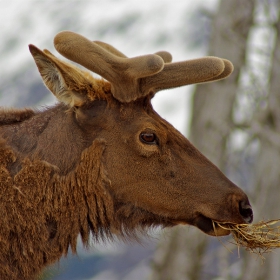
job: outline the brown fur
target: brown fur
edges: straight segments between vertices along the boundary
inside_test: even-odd
[[[89,74],[59,60],[48,52],[43,52],[33,47],[31,51],[44,81],[60,102],[55,106],[42,111],[7,109],[0,109],[0,279],[33,279],[46,266],[56,261],[62,256],[67,254],[69,247],[75,254],[77,238],[80,233],[84,246],[88,245],[90,232],[96,241],[102,239],[134,237],[140,232],[151,226],[172,226],[178,224],[188,224],[196,226],[208,234],[214,234],[211,220],[241,223],[249,216],[240,210],[241,203],[248,204],[247,196],[231,182],[183,136],[153,110],[151,103],[152,94],[130,103],[122,103],[112,96],[110,82],[92,78]],[[149,144],[139,140],[142,132],[156,134],[157,142]],[[217,233],[223,235],[229,233],[217,227]]]

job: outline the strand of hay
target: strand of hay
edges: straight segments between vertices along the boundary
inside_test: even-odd
[[[234,244],[240,247],[245,247],[245,249],[260,256],[260,257],[264,259],[263,254],[270,252],[274,249],[280,248],[280,226],[275,225],[280,222],[280,219],[277,220],[272,220],[265,222],[266,221],[261,221],[255,224],[236,224],[213,222],[214,230],[216,226],[217,226],[230,231],[232,235],[234,240]]]

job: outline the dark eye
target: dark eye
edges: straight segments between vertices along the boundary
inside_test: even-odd
[[[157,138],[155,134],[153,133],[141,133],[140,135],[140,139],[143,143],[148,144],[157,144]]]

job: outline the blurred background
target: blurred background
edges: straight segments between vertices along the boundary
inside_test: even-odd
[[[256,221],[280,218],[280,87],[278,81],[280,74],[280,22],[279,18],[280,0],[198,0],[194,1],[146,0],[101,0],[60,1],[26,0],[21,2],[14,0],[0,0],[0,34],[2,39],[0,46],[0,106],[31,107],[41,108],[55,104],[55,99],[44,86],[27,46],[31,43],[42,49],[46,48],[57,55],[52,43],[53,37],[61,30],[71,30],[92,39],[108,42],[130,57],[165,50],[172,53],[174,61],[190,59],[206,55],[218,56],[232,60],[236,70],[228,79],[218,82],[159,92],[152,102],[157,112],[184,134],[234,182],[248,194],[253,207]],[[206,236],[197,229],[185,226],[167,230],[157,229],[150,233],[151,238],[142,240],[141,244],[137,243],[92,244],[92,248],[85,250],[80,246],[78,256],[73,256],[69,251],[69,256],[46,270],[42,278],[60,280],[134,280],[139,279],[162,280],[238,280],[280,280],[280,250],[266,255],[264,265],[260,258],[242,249],[238,250],[230,241],[230,237],[219,239]]]

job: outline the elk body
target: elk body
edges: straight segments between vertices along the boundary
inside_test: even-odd
[[[29,109],[0,109],[0,279],[33,279],[45,267],[67,254],[69,247],[75,253],[77,238],[80,234],[83,242],[87,246],[91,233],[94,239],[133,236],[151,226],[172,226],[180,224],[194,225],[209,235],[225,235],[230,233],[217,226],[215,233],[211,221],[238,223],[252,222],[252,212],[248,199],[244,192],[232,183],[181,134],[153,110],[151,100],[157,91],[189,84],[219,80],[228,76],[234,69],[229,61],[214,57],[207,57],[195,60],[172,63],[170,54],[166,52],[132,58],[128,58],[110,45],[100,42],[92,42],[75,33],[64,31],[55,36],[55,47],[65,57],[84,66],[105,79],[95,79],[87,72],[60,60],[46,50],[42,51],[30,44],[30,50],[45,84],[60,103],[41,112]]]

